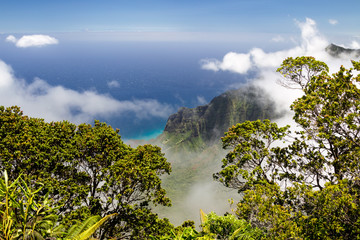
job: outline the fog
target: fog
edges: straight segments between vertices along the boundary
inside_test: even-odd
[[[202,69],[216,72],[221,71],[229,71],[238,74],[246,75],[250,72],[256,72],[255,77],[248,80],[249,84],[253,84],[266,92],[274,102],[277,112],[283,113],[281,118],[274,119],[280,126],[291,125],[294,129],[296,125],[292,119],[293,114],[290,110],[290,105],[294,100],[302,95],[302,91],[286,88],[280,85],[279,80],[283,77],[275,71],[286,57],[311,56],[328,64],[331,72],[336,72],[341,65],[349,67],[354,56],[346,55],[335,58],[328,54],[325,49],[330,43],[318,30],[315,21],[309,18],[304,22],[294,22],[300,31],[299,40],[294,40],[297,44],[293,48],[272,52],[266,52],[259,48],[254,48],[247,52],[243,53],[229,52],[221,60],[210,58],[201,60]],[[200,224],[199,219],[199,210],[202,209],[206,213],[213,211],[220,215],[226,212],[231,212],[234,205],[230,205],[229,199],[233,197],[235,203],[242,197],[234,190],[228,189],[212,179],[212,174],[221,169],[221,160],[225,155],[227,151],[221,150],[220,140],[216,145],[198,153],[189,154],[181,153],[174,154],[170,152],[167,153],[168,160],[172,163],[173,175],[164,178],[164,185],[168,190],[170,197],[173,197],[173,207],[169,209],[159,209],[160,216],[167,217],[177,226],[187,219],[195,220],[197,226]],[[360,46],[356,41],[352,40],[348,45],[340,44],[345,47],[355,47]],[[242,82],[237,87],[243,86]],[[234,85],[228,87],[233,89]],[[188,177],[184,177],[187,173]],[[179,178],[178,182],[175,178]]]

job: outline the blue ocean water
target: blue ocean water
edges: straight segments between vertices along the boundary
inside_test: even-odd
[[[94,90],[102,94],[107,94],[118,100],[154,99],[172,106],[175,112],[180,107],[194,107],[199,105],[199,97],[208,101],[228,89],[233,85],[244,81],[243,77],[237,74],[222,72],[214,72],[201,69],[200,60],[206,58],[216,58],[220,59],[229,51],[237,47],[233,45],[210,43],[168,42],[101,42],[95,41],[89,42],[71,41],[61,40],[60,44],[38,48],[32,48],[20,49],[5,41],[0,41],[0,59],[12,67],[16,76],[30,82],[36,77],[40,78],[52,85],[60,85],[77,91]],[[137,138],[142,139],[153,137],[161,133],[166,124],[167,118],[154,117],[150,119],[137,119],[131,114],[113,117],[95,116],[98,120],[106,122],[115,128],[119,128],[121,136],[125,139]],[[107,86],[110,81],[115,81],[120,85],[116,87]],[[237,46],[240,52],[242,46]]]

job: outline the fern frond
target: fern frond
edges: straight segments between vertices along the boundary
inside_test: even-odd
[[[113,213],[115,214],[111,214],[104,217],[99,220],[100,216],[93,216],[89,218],[82,223],[77,226],[66,238],[66,239],[79,240],[84,240],[89,239],[94,232],[106,221],[111,217],[117,215],[117,213]]]

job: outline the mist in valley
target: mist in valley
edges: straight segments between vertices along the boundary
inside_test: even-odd
[[[254,77],[248,79],[247,84],[241,83],[237,85],[228,86],[228,89],[243,88],[250,85],[260,89],[273,104],[278,117],[271,120],[276,122],[280,126],[290,125],[296,129],[296,125],[292,119],[293,115],[289,107],[294,100],[302,95],[302,91],[283,87],[279,82],[281,78],[280,74],[275,71],[286,57],[313,56],[318,60],[323,61],[329,66],[331,72],[336,72],[341,65],[347,67],[351,65],[350,59],[355,59],[355,54],[342,54],[334,57],[325,50],[330,43],[318,30],[315,21],[309,18],[302,22],[294,22],[300,31],[299,39],[294,40],[294,48],[273,52],[266,52],[259,48],[254,48],[246,53],[240,53],[230,52],[221,60],[209,58],[200,60],[202,69],[216,72],[221,71],[228,71],[249,77],[249,72],[256,73]],[[197,151],[173,151],[159,141],[153,140],[149,143],[157,144],[162,148],[168,160],[172,165],[172,174],[163,177],[163,185],[172,201],[172,207],[168,208],[162,207],[156,207],[156,212],[162,217],[167,217],[175,226],[180,225],[187,220],[194,220],[197,227],[200,223],[200,209],[207,213],[212,211],[220,215],[231,211],[241,197],[235,189],[229,189],[213,179],[212,175],[221,169],[221,161],[229,150],[223,150],[219,139],[208,146]],[[355,40],[350,43],[342,46],[349,48],[358,48],[359,44]],[[264,104],[268,103],[265,99]]]

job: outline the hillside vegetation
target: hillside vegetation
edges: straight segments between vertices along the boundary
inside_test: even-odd
[[[221,159],[225,156],[225,152],[221,146],[221,138],[228,129],[237,123],[249,120],[266,119],[268,118],[273,119],[281,115],[275,111],[275,105],[268,95],[261,89],[250,85],[244,85],[241,89],[230,90],[212,99],[209,104],[192,108],[181,108],[174,114],[169,117],[163,133],[151,143],[161,146],[173,168],[173,174],[163,177],[163,185],[172,201],[173,206],[170,208],[160,208],[159,212],[161,216],[169,218],[173,223],[180,224],[185,220],[190,219],[198,219],[198,209],[201,208],[207,211],[214,211],[223,213],[231,211],[227,200],[233,198],[238,199],[238,195],[236,191],[224,188],[219,184],[213,181],[212,174],[220,170],[221,164]]]
[[[265,119],[273,119],[280,115],[276,113],[274,104],[266,93],[259,88],[250,85],[246,85],[239,89],[234,90],[230,90],[212,99],[209,104],[190,109],[183,107],[178,110],[178,112],[170,116],[163,132],[157,139],[162,145],[164,150],[171,150],[172,152],[191,151],[200,151],[215,143],[219,143],[220,139],[229,128],[234,124],[248,120]]]
[[[249,88],[232,101],[228,97],[236,91],[215,98],[208,106],[188,110],[180,109],[181,114],[170,117],[167,133],[174,132],[174,142],[172,136],[160,136],[157,140],[165,146],[168,162],[159,146],[148,144],[131,147],[122,141],[118,131],[103,123],[95,121],[94,125],[85,124],[75,125],[66,121],[48,123],[41,119],[24,116],[19,107],[0,107],[0,166],[2,173],[0,180],[0,239],[87,239],[92,236],[101,239],[150,239],[154,240],[179,239],[360,239],[360,75],[360,62],[352,61],[352,67],[348,69],[341,66],[338,72],[330,74],[326,64],[311,57],[286,58],[278,70],[284,77],[281,85],[292,88],[296,85],[304,94],[291,105],[297,127],[295,131],[289,126],[280,126],[268,119],[247,120],[237,117],[235,112],[227,114],[213,106],[241,111],[247,116],[258,118],[267,117],[267,101],[249,101],[253,88]],[[196,216],[200,212],[200,229],[191,219],[176,227],[153,211],[159,205],[170,207],[171,202],[166,193],[166,189],[177,198],[174,202],[184,201],[185,205],[179,210],[185,212],[187,206],[194,205],[194,198],[180,198],[189,183],[195,185],[193,192],[199,194],[202,205],[214,195],[205,195],[206,191],[217,195],[216,191],[194,183],[191,179],[202,179],[203,170],[209,171],[213,162],[208,159],[217,159],[219,167],[212,176],[218,183],[237,192],[238,198],[233,200],[234,211],[220,216],[213,212],[206,214],[197,205]],[[222,154],[213,139],[207,137],[203,129],[212,130],[224,127],[228,122],[221,120],[206,120],[205,115],[221,117],[220,112],[225,115],[223,119],[245,121],[232,125],[221,139],[225,154],[221,162],[218,156]],[[173,179],[166,177],[172,169],[176,169]],[[176,121],[185,128],[184,132],[174,126]],[[179,151],[186,146],[191,147],[190,152]],[[189,135],[202,140],[197,142],[191,141]],[[186,213],[189,218],[194,219],[192,215]]]

